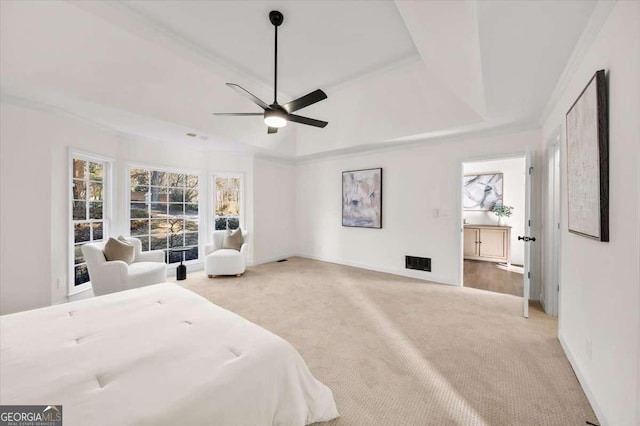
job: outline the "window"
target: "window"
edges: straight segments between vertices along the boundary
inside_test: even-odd
[[[130,172],[130,233],[132,237],[139,238],[142,242],[142,250],[164,250],[167,255],[168,263],[180,262],[183,253],[170,253],[167,249],[175,247],[191,247],[190,251],[184,253],[184,260],[193,260],[198,259],[198,237],[199,225],[198,202],[198,179],[197,175],[139,168],[132,168]]]
[[[72,277],[71,293],[90,280],[86,263],[81,250],[82,245],[92,242],[102,241],[108,234],[108,216],[107,177],[109,170],[109,162],[79,155],[72,155],[71,188],[71,221],[73,232],[71,244],[72,256]]]
[[[242,187],[241,176],[237,175],[216,175],[214,178],[215,203],[214,208],[215,215],[214,220],[214,230],[236,229],[240,227],[240,223]]]

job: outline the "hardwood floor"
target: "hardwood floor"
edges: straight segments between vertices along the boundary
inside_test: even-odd
[[[522,297],[523,295],[523,275],[515,272],[506,271],[498,268],[496,263],[491,262],[470,260],[464,259],[464,286],[479,289]]]

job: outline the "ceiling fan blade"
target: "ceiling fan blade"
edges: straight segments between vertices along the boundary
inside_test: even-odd
[[[261,113],[213,113],[213,115],[220,116],[262,116],[265,114]]]
[[[266,133],[271,134],[277,133],[278,129],[279,128],[272,127],[268,127],[268,132]]]
[[[289,114],[287,118],[290,121],[313,126],[323,128],[328,124],[328,122],[314,119],[293,114]]]
[[[318,89],[306,95],[287,103],[283,107],[290,113],[306,107],[322,100],[327,99],[327,95],[322,90]]]
[[[269,111],[270,107],[266,103],[245,89],[238,85],[233,83],[226,83],[227,86],[235,90],[239,93],[248,98],[253,102],[262,108]]]

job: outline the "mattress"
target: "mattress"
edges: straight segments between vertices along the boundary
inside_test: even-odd
[[[82,425],[195,425],[300,425],[329,420],[338,416],[331,390],[314,378],[302,358],[287,341],[175,284],[165,283],[89,299],[0,317],[0,405],[62,405],[65,426]]]

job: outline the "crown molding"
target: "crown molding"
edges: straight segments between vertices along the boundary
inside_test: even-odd
[[[177,31],[163,24],[138,8],[127,2],[115,1],[97,1],[89,2],[81,0],[66,0],[67,2],[122,28],[128,31],[139,35],[152,42],[168,45],[183,55],[187,53],[189,57],[197,63],[204,66],[210,71],[226,78],[239,77],[254,84],[269,93],[273,91],[272,83],[255,74],[248,72],[222,56],[192,39],[182,32]],[[407,64],[421,60],[418,50],[402,55],[375,65],[341,79],[332,81],[323,85],[324,91],[331,91],[340,90],[363,80],[391,71]],[[284,99],[294,99],[292,95],[279,89],[278,96]]]
[[[520,122],[516,123],[512,123],[493,125],[475,126],[457,131],[445,132],[434,132],[431,134],[424,135],[419,139],[398,140],[367,144],[344,148],[301,156],[296,157],[296,164],[299,165],[341,158],[348,158],[366,154],[391,152],[447,142],[461,142],[473,138],[487,137],[518,133],[529,131],[540,130],[541,126],[536,122]]]
[[[268,161],[274,163],[278,163],[284,165],[293,165],[297,164],[297,160],[295,157],[285,156],[281,156],[271,155],[263,153],[254,153],[252,158],[256,159]]]
[[[30,98],[5,91],[0,91],[0,102],[19,107],[52,114],[64,116],[83,123],[93,128],[116,137],[120,137],[133,136],[106,125],[57,106]]]
[[[365,144],[328,151],[295,157],[268,152],[249,145],[247,150],[228,150],[205,147],[200,151],[223,153],[236,156],[243,156],[293,166],[340,158],[347,158],[367,154],[383,152],[390,152],[446,142],[457,142],[467,140],[471,137],[488,137],[537,130],[541,127],[538,123],[525,122],[492,125],[486,124],[471,126],[464,129],[445,131],[438,131],[428,134],[376,143]],[[173,146],[173,142],[121,131],[59,107],[32,99],[5,92],[0,92],[0,102],[24,108],[63,116],[83,123],[124,141],[134,141]]]
[[[232,62],[198,43],[181,32],[175,31],[127,2],[121,1],[101,1],[65,0],[69,3],[108,22],[136,35],[140,36],[153,43],[168,48],[173,51],[212,72],[226,79],[238,78],[247,81],[269,93],[273,91],[272,83],[265,81],[261,78],[236,66]],[[286,93],[278,89],[278,95],[284,98],[291,97]]]
[[[590,17],[556,85],[540,116],[538,122],[541,126],[549,117],[557,103],[568,88],[570,82],[572,77],[582,63],[587,52],[595,40],[618,0],[598,0]]]
[[[5,91],[0,91],[0,103],[6,104],[36,111],[43,112],[64,117],[76,121],[107,134],[124,141],[133,141],[156,144],[175,147],[175,142],[164,139],[159,139],[150,137],[143,135],[122,131],[114,127],[102,123],[55,105]],[[225,153],[238,156],[255,156],[260,148],[245,144],[248,149],[222,149],[205,145],[200,148],[195,148],[194,151]]]

